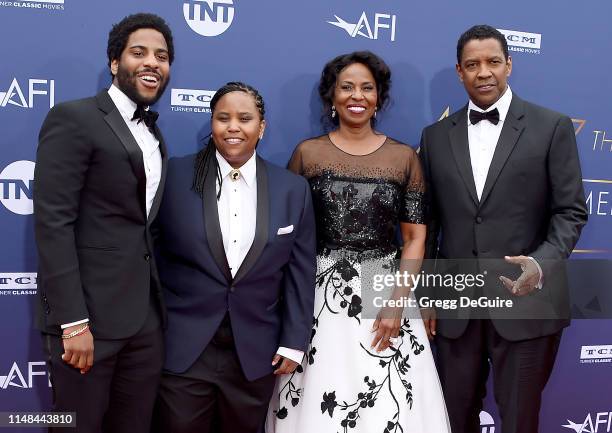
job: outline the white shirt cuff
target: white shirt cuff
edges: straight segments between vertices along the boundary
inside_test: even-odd
[[[539,274],[539,280],[537,285],[536,286],[537,289],[541,289],[542,288],[543,278],[543,272],[538,262],[533,257],[529,256],[527,257],[534,262],[538,270]]]
[[[84,319],[82,320],[61,325],[61,329],[65,329],[70,327],[86,323],[88,322],[88,319]]]
[[[304,352],[302,351],[297,350],[284,347],[279,347],[277,351],[277,354],[289,359],[299,364],[301,363],[303,358]]]

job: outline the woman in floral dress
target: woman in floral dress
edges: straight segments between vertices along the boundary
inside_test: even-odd
[[[417,155],[413,149],[374,130],[377,113],[388,101],[391,71],[383,61],[371,52],[355,52],[334,58],[324,67],[319,88],[326,118],[336,128],[329,134],[307,140],[298,145],[289,163],[289,169],[307,178],[311,186],[317,225],[317,279],[311,341],[302,363],[293,374],[279,378],[266,421],[267,433],[303,433],[360,432],[450,433],[445,405],[424,325],[415,306],[408,312],[401,307],[376,309],[371,304],[378,294],[371,289],[374,274],[389,274],[399,270],[396,239],[398,228],[403,239],[401,270],[417,271],[424,252],[425,226],[423,203],[424,183]],[[404,288],[391,290],[394,298],[410,293]]]

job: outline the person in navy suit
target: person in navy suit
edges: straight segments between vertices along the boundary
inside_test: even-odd
[[[313,312],[315,273],[315,224],[309,186],[305,179],[262,159],[254,151],[265,130],[264,101],[254,87],[233,81],[219,89],[211,101],[212,133],[207,146],[197,154],[170,160],[165,191],[154,233],[160,278],[168,313],[168,326],[166,332],[166,359],[158,397],[156,426],[160,432],[187,433],[227,432],[256,433],[262,424],[273,390],[276,375],[293,372],[302,358],[310,336]]]

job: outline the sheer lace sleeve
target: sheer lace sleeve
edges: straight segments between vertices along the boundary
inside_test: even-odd
[[[400,221],[403,222],[417,224],[425,224],[425,210],[424,201],[425,183],[422,170],[418,156],[414,150],[410,149],[406,166],[406,182],[404,188],[404,194],[402,202],[402,207],[400,213]]]
[[[298,175],[304,175],[303,164],[303,157],[302,152],[303,142],[297,145],[287,165],[287,169]]]

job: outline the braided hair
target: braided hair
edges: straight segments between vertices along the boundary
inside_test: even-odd
[[[217,201],[220,197],[222,182],[221,174],[219,166],[215,156],[215,144],[211,134],[209,134],[208,142],[204,148],[198,152],[196,156],[192,189],[203,198],[204,184],[207,176],[211,167],[215,170],[216,177],[219,187],[219,191],[217,195]],[[261,120],[264,120],[265,108],[263,98],[255,88],[247,84],[240,82],[229,82],[217,90],[210,103],[211,117],[213,116],[216,105],[221,98],[227,94],[233,92],[238,91],[246,93],[250,95],[254,98],[255,104],[259,112]]]

